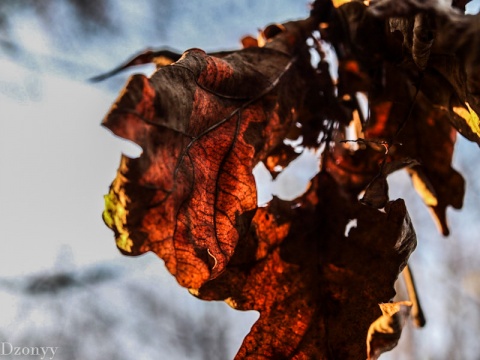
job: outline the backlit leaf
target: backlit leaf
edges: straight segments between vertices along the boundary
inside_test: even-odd
[[[379,315],[378,304],[390,301],[394,295],[393,285],[417,242],[403,200],[387,203],[385,214],[344,197],[335,181],[327,174],[322,173],[315,180],[313,187],[301,198],[288,202],[274,199],[267,208],[262,208],[253,219],[252,230],[248,238],[240,244],[225,273],[204,285],[195,295],[205,299],[225,300],[233,307],[242,310],[259,310],[260,317],[244,341],[236,359],[365,359],[367,334],[369,326]],[[357,219],[357,224],[345,236],[345,228],[351,219]]]
[[[179,283],[200,299],[225,301],[238,310],[258,310],[260,316],[241,346],[236,359],[366,359],[375,359],[396,345],[411,304],[406,302],[392,303],[395,282],[416,245],[416,237],[403,200],[389,201],[387,176],[396,170],[407,169],[414,187],[430,209],[443,235],[449,234],[446,216],[447,207],[461,208],[465,191],[465,179],[451,166],[457,132],[480,145],[480,54],[479,15],[469,17],[439,1],[404,0],[348,1],[315,0],[309,19],[271,25],[261,30],[258,39],[243,37],[243,50],[208,53],[192,48],[181,55],[165,50],[143,53],[106,76],[138,63],[156,62],[159,68],[151,77],[133,75],[102,124],[117,135],[141,145],[143,152],[138,159],[123,158],[105,201],[104,221],[114,232],[118,248],[126,255],[139,255],[151,250],[160,256]],[[258,208],[253,169],[261,160],[275,177],[305,148],[322,151],[320,173],[313,179],[309,190],[292,202],[275,198],[265,207]],[[328,63],[327,48],[338,57],[338,79],[335,73],[337,62]],[[453,1],[453,7],[463,9],[467,1]]]
[[[381,354],[394,348],[397,344],[400,338],[403,327],[411,311],[412,303],[408,301],[402,302],[380,304],[382,315],[370,325],[367,338],[367,360],[377,360]]]
[[[297,44],[291,41],[301,22],[264,48],[249,48],[229,55],[221,59],[209,56],[199,49],[188,50],[180,60],[159,70],[149,79],[141,75],[134,75],[102,124],[117,135],[135,142],[142,147],[143,152],[139,159],[123,158],[117,175],[106,198],[105,222],[115,231],[118,246],[126,255],[137,255],[152,250],[165,260],[166,266],[183,286],[197,288],[223,271],[234,251],[238,240],[245,235],[256,209],[256,189],[252,171],[253,167],[281,142],[294,122],[295,110],[302,99],[302,80],[295,58],[284,52]]]

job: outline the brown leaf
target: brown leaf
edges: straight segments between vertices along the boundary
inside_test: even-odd
[[[446,217],[446,210],[449,205],[459,210],[463,205],[463,200],[465,192],[465,182],[463,178],[451,165],[456,134],[442,115],[434,112],[429,115],[419,115],[409,124],[405,128],[399,139],[405,140],[409,137],[409,142],[397,150],[396,156],[411,156],[419,159],[422,165],[412,167],[407,169],[412,179],[413,185],[427,206],[431,208],[433,216],[441,233],[447,237],[449,230]]]
[[[267,158],[263,161],[266,167],[272,176],[273,179],[285,168],[289,165],[291,161],[295,160],[301,153],[296,151],[292,146],[287,145],[282,142],[274,149],[270,152]]]
[[[480,95],[478,17],[466,17],[433,1],[406,0],[402,2],[377,0],[369,10],[360,0],[344,3],[320,0],[313,4],[312,19],[265,27],[258,41],[248,37],[243,40],[244,50],[209,55],[198,49],[191,49],[149,78],[134,75],[103,123],[117,135],[140,144],[144,153],[137,159],[123,158],[117,175],[106,198],[105,223],[114,230],[118,247],[127,255],[138,255],[150,250],[158,254],[180,283],[201,299],[224,300],[236,309],[260,311],[260,317],[242,344],[236,359],[364,359],[365,353],[373,360],[397,344],[404,315],[409,311],[408,303],[389,303],[395,294],[393,285],[417,243],[403,200],[389,201],[387,175],[406,166],[418,192],[433,211],[443,233],[447,235],[446,207],[462,207],[465,180],[451,166],[456,131],[480,144]],[[257,209],[253,167],[262,160],[272,172],[287,165],[297,154],[283,143],[284,138],[301,138],[303,147],[325,147],[321,171],[308,192],[292,202],[274,198],[267,207]],[[320,29],[322,41],[331,41],[339,58],[339,83],[332,82],[322,43],[314,33]],[[346,127],[354,115],[365,137],[358,142],[359,150],[344,143]],[[367,94],[370,107],[370,118],[362,118],[356,93]],[[317,68],[311,67],[310,50],[321,56]],[[364,190],[368,207],[357,201],[358,194]],[[456,1],[453,6],[461,7],[464,2]]]
[[[321,142],[320,134],[325,135],[330,132],[330,125],[333,119],[343,125],[348,124],[351,117],[351,111],[344,106],[335,94],[337,90],[331,77],[329,69],[329,65],[324,59],[318,63],[316,71],[305,75],[308,81],[304,103],[297,114],[298,118],[297,120],[301,125],[302,145],[306,147],[312,147],[317,148]]]
[[[370,82],[371,80],[369,76],[361,69],[359,64],[357,60],[351,59],[344,59],[339,62],[338,67],[338,74],[339,80],[338,91],[339,97],[343,97],[346,94],[353,96],[357,92],[367,91],[371,86]]]
[[[414,15],[426,10],[435,11],[441,11],[442,7],[442,3],[436,0],[405,0],[401,2],[398,2],[394,0],[371,0],[371,6],[368,10],[373,13],[379,17],[404,17]]]
[[[452,7],[456,8],[464,12],[467,4],[473,0],[453,0],[452,3]]]
[[[367,360],[377,360],[382,353],[392,350],[397,344],[400,338],[402,330],[406,320],[410,314],[412,303],[409,301],[402,301],[404,302],[388,303],[379,304],[382,314],[379,318],[372,323],[368,331],[367,342]]]
[[[389,188],[386,176],[381,173],[379,173],[370,183],[366,188],[364,196],[360,199],[361,203],[369,206],[375,208],[380,209],[384,207],[387,203],[389,199],[388,192]]]
[[[117,175],[106,198],[105,223],[115,231],[118,248],[127,255],[137,255],[152,250],[165,260],[166,266],[182,285],[189,288],[197,288],[223,271],[233,253],[237,243],[247,232],[256,208],[256,190],[252,170],[257,162],[264,159],[283,139],[293,123],[293,114],[302,100],[303,82],[297,64],[288,51],[295,48],[309,22],[285,23],[285,31],[263,48],[250,48],[235,52],[221,59],[209,56],[199,49],[188,50],[180,60],[159,70],[149,79],[141,75],[134,75],[103,122],[114,134],[133,141],[142,147],[143,152],[139,159],[123,158]]]
[[[323,157],[324,161],[323,168],[334,177],[344,191],[351,194],[355,199],[359,194],[379,174],[381,167],[380,165],[384,157],[384,148],[376,149],[370,146],[363,146],[357,150],[353,150],[346,143],[342,143],[345,139],[344,131],[341,130],[334,132],[334,139],[335,143],[328,149],[326,155]]]
[[[151,49],[147,49],[140,53],[135,55],[130,59],[116,68],[103,74],[96,76],[91,78],[90,81],[95,82],[102,81],[117,74],[126,69],[133,66],[142,65],[152,63],[156,63],[159,67],[168,65],[180,59],[181,55],[178,53],[169,49],[163,49],[155,51]]]
[[[384,139],[391,144],[387,158],[395,161],[407,158],[417,160],[421,165],[412,166],[407,169],[412,178],[413,185],[424,201],[432,210],[432,214],[442,234],[447,235],[449,231],[446,218],[446,207],[451,206],[458,208],[462,207],[465,188],[464,180],[461,176],[451,165],[456,137],[456,130],[451,126],[450,113],[438,105],[448,98],[448,87],[426,86],[441,78],[433,76],[427,68],[418,87],[418,92],[409,83],[402,69],[385,63],[384,70],[383,91],[372,94],[372,112],[365,133],[366,139]]]
[[[407,170],[412,177],[413,185],[426,204],[432,209],[432,213],[440,231],[445,236],[449,234],[446,216],[446,210],[449,205],[459,210],[462,206],[465,189],[465,183],[463,178],[451,165],[456,137],[456,132],[449,123],[445,113],[434,109],[420,98],[418,104],[424,104],[415,107],[411,119],[405,126],[398,139],[403,145],[398,147],[391,156],[398,157],[409,157],[418,159],[422,166],[413,166]]]
[[[379,209],[385,207],[389,200],[388,192],[389,188],[388,187],[387,176],[398,170],[405,168],[409,168],[414,166],[419,165],[418,161],[406,158],[406,159],[390,161],[382,165],[380,171],[374,179],[370,182],[365,190],[365,194],[360,201],[364,204]]]
[[[480,62],[480,40],[479,23],[480,15],[461,15],[455,10],[440,6],[438,2],[425,1],[419,6],[416,0],[409,0],[402,3],[407,6],[411,6],[414,12],[418,12],[413,18],[409,17],[398,20],[403,23],[402,31],[404,39],[404,43],[412,55],[413,60],[422,70],[426,70],[425,79],[422,80],[422,91],[432,103],[439,106],[449,113],[449,119],[453,126],[464,136],[480,145],[480,123],[478,117],[480,110],[480,77],[477,66]],[[401,12],[396,2],[388,0],[392,5],[393,16],[400,16]],[[460,108],[467,109],[466,117],[455,110]],[[462,7],[465,3],[457,2],[453,6]],[[437,92],[443,95],[442,102],[438,102],[439,97]]]
[[[465,64],[452,57],[442,57],[433,55],[430,61],[433,68],[425,77],[424,84],[422,91],[429,100],[440,110],[445,112],[448,120],[457,131],[467,139],[480,145],[480,121],[478,115],[480,112],[480,79],[475,80],[473,75],[470,76],[470,82],[465,71]],[[475,89],[471,93],[467,86],[468,84]],[[480,63],[480,57],[476,63]]]
[[[243,48],[258,47],[258,40],[253,37],[249,35],[242,37],[241,41]]]
[[[395,65],[400,73],[413,84],[422,85],[422,90],[432,103],[442,107],[449,115],[449,121],[464,136],[480,145],[480,74],[478,67],[480,60],[480,33],[478,29],[480,15],[465,15],[436,1],[407,0],[400,2],[393,0],[378,0],[372,2],[370,7],[366,7],[360,2],[350,2],[337,9],[338,21],[328,28],[330,32],[343,33],[343,37],[338,34],[329,36],[340,44],[335,45],[342,59],[355,59],[363,73],[369,73],[373,80],[381,75],[382,63],[386,61],[391,65]],[[445,96],[440,104],[436,103],[437,91]],[[424,71],[424,80],[419,84],[420,70]],[[455,2],[453,6],[462,8],[465,2]],[[430,82],[432,76],[436,78],[433,82],[441,82],[440,87]],[[390,90],[396,90],[394,85]]]
[[[378,303],[388,302],[394,295],[393,284],[417,242],[402,199],[386,205],[386,214],[342,197],[338,186],[329,175],[322,173],[317,176],[315,185],[302,198],[289,202],[274,199],[267,208],[260,209],[253,221],[250,236],[239,244],[239,248],[224,273],[214,280],[208,282],[194,294],[204,299],[226,300],[234,308],[242,310],[259,310],[260,317],[244,341],[236,359],[365,359],[368,326],[378,317]],[[348,229],[347,224],[356,218],[356,226]]]
[[[413,27],[412,52],[412,56],[413,60],[420,70],[425,70],[430,56],[431,50],[434,40],[434,30],[432,16],[426,13],[420,13],[415,15],[413,22]]]

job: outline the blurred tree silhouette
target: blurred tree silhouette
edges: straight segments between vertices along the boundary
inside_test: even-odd
[[[17,309],[14,324],[5,328],[5,324],[0,324],[0,339],[21,346],[59,346],[57,359],[114,359],[119,360],[135,358],[153,359],[158,358],[212,360],[223,360],[229,358],[228,346],[230,325],[227,318],[219,316],[218,310],[209,309],[200,316],[194,316],[189,309],[180,310],[175,303],[151,282],[126,276],[121,268],[103,265],[81,270],[68,272],[58,271],[12,280],[0,280],[0,297],[7,291],[17,298]]]
[[[76,21],[75,25],[80,27],[84,35],[88,36],[88,34],[104,30],[112,30],[114,25],[109,8],[112,4],[110,0],[100,0],[92,2],[81,0],[64,0],[62,3],[57,0],[46,0],[42,1],[28,0],[23,1],[9,0],[0,1],[0,26],[3,31],[8,31],[9,26],[11,25],[9,15],[14,13],[32,11],[43,21],[48,25],[58,15],[57,10],[66,5],[66,10],[72,12],[73,17]],[[50,27],[52,30],[56,27]]]

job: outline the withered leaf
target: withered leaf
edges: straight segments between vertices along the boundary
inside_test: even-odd
[[[318,147],[322,140],[319,139],[322,132],[325,135],[329,133],[329,125],[334,119],[341,124],[347,124],[351,116],[350,111],[343,106],[335,94],[337,90],[331,77],[328,62],[323,60],[318,63],[316,70],[305,77],[308,79],[304,104],[298,113],[298,122],[301,124],[300,133],[302,137],[302,145],[306,147]]]
[[[411,301],[405,301],[401,302],[379,304],[382,314],[379,318],[372,323],[368,331],[367,344],[367,360],[377,360],[382,353],[389,351],[395,347],[399,341],[404,324],[410,313],[412,305]]]
[[[258,40],[255,38],[249,35],[242,37],[241,41],[243,48],[256,47],[258,47]]]
[[[337,46],[341,59],[358,61],[360,73],[369,73],[374,80],[381,73],[382,65],[385,61],[396,66],[397,70],[403,73],[404,80],[417,85],[422,71],[426,74],[433,74],[446,84],[437,88],[427,80],[422,81],[426,96],[435,104],[434,98],[437,90],[447,95],[445,103],[435,105],[442,106],[449,114],[449,119],[453,126],[464,136],[480,145],[480,124],[478,117],[480,110],[480,74],[477,67],[480,62],[480,46],[479,15],[464,15],[435,1],[426,1],[408,0],[400,2],[390,0],[372,1],[372,6],[368,7],[357,1],[346,3],[337,10],[337,18],[330,30],[344,35],[330,36],[341,44]],[[462,7],[462,2],[457,2],[456,6]]]
[[[435,2],[378,0],[369,8],[359,1],[316,0],[310,19],[265,27],[259,39],[243,38],[244,50],[209,54],[193,48],[180,57],[169,56],[172,64],[161,68],[150,78],[134,75],[103,123],[111,131],[142,146],[143,153],[137,160],[124,157],[106,200],[105,223],[114,230],[118,248],[128,256],[151,251],[157,253],[180,283],[201,299],[224,300],[239,310],[257,310],[262,314],[241,346],[237,359],[366,359],[374,359],[397,344],[401,329],[395,321],[409,311],[408,303],[389,303],[394,295],[393,285],[417,242],[403,200],[388,201],[387,175],[406,166],[417,191],[432,210],[443,234],[448,234],[446,207],[462,207],[465,183],[461,175],[451,167],[456,131],[480,145],[479,17],[464,16]],[[273,173],[286,166],[297,154],[282,140],[302,138],[302,147],[325,147],[321,171],[308,192],[294,201],[273,200],[266,208],[257,208],[253,167],[262,160]],[[339,58],[339,82],[332,81],[321,43],[314,32],[320,28],[321,38],[331,42]],[[365,137],[358,150],[344,144],[347,125],[354,116]],[[368,95],[369,117],[361,115],[357,92]],[[315,69],[311,64],[309,51],[316,51],[320,59]],[[364,190],[367,207],[356,200],[359,193]],[[466,1],[454,1],[454,6],[462,8]]]
[[[430,1],[420,2],[413,0],[404,1],[400,7],[397,1],[385,0],[376,3],[370,10],[374,12],[379,16],[393,16],[395,20],[390,20],[391,32],[398,30],[402,32],[405,46],[410,53],[414,62],[423,70],[430,74],[430,80],[424,80],[422,88],[429,100],[435,103],[436,91],[447,94],[443,103],[437,104],[449,113],[452,125],[464,136],[480,145],[480,136],[478,115],[480,111],[480,76],[478,70],[478,65],[480,61],[480,15],[463,15],[451,8],[443,6],[438,1]],[[466,116],[460,115],[458,109],[467,109]],[[463,8],[466,2],[456,2],[455,6]],[[430,81],[445,82],[438,87]],[[434,75],[437,79],[432,80],[432,72]]]
[[[324,168],[328,173],[332,175],[342,188],[344,192],[351,194],[355,199],[360,192],[364,190],[369,183],[379,174],[380,169],[380,165],[384,158],[384,153],[383,148],[379,150],[368,146],[360,148],[356,150],[352,150],[348,144],[342,143],[346,138],[342,127],[339,131],[335,131],[333,137],[334,145],[330,147],[324,157]]]
[[[175,51],[170,49],[165,49],[157,50],[147,49],[140,53],[135,55],[124,63],[120,65],[116,68],[103,74],[93,77],[89,80],[94,82],[101,81],[113,76],[126,69],[133,66],[142,65],[151,63],[155,63],[159,66],[165,66],[170,64],[180,59],[181,55]]]
[[[449,231],[446,216],[446,210],[449,205],[457,209],[462,207],[465,188],[464,179],[451,165],[456,137],[456,132],[450,121],[450,113],[439,105],[444,99],[449,97],[444,91],[450,88],[439,87],[437,93],[426,85],[439,78],[433,77],[427,68],[418,90],[411,86],[402,71],[395,66],[384,64],[384,71],[383,90],[372,96],[372,111],[365,133],[366,138],[380,138],[396,142],[389,148],[388,159],[397,160],[408,158],[416,160],[421,164],[407,168],[415,188],[426,204],[432,209],[432,213],[442,234],[448,235]]]
[[[463,178],[451,165],[453,154],[456,133],[441,113],[433,111],[429,114],[422,114],[417,117],[417,124],[406,126],[405,131],[401,138],[411,135],[410,143],[404,145],[403,149],[399,149],[398,154],[417,154],[423,166],[415,166],[408,169],[413,181],[413,185],[424,201],[431,209],[440,231],[445,236],[449,234],[449,230],[446,215],[446,210],[449,205],[459,210],[463,205],[463,200],[465,192],[465,182]],[[423,136],[426,132],[430,134],[427,138]]]
[[[398,170],[415,166],[420,164],[416,160],[407,158],[405,159],[392,161],[383,163],[379,172],[371,182],[370,182],[365,190],[365,193],[361,200],[362,203],[375,208],[380,209],[384,207],[389,202],[387,176]]]
[[[302,26],[310,26],[307,21],[286,24],[285,31],[263,48],[248,48],[221,58],[209,56],[199,49],[188,50],[179,61],[160,69],[149,79],[142,75],[134,75],[102,124],[118,136],[136,142],[144,151],[138,159],[123,158],[117,175],[106,198],[105,223],[115,231],[118,246],[123,253],[134,256],[152,250],[165,260],[166,266],[182,285],[189,288],[197,288],[223,271],[233,253],[239,239],[246,234],[256,207],[256,190],[252,170],[257,162],[264,159],[283,139],[294,122],[295,110],[302,101],[303,81],[296,60],[288,51],[298,46],[296,38],[303,35]]]
[[[369,326],[379,315],[378,304],[390,301],[395,294],[393,285],[416,244],[416,238],[403,201],[399,200],[386,204],[386,214],[344,197],[335,181],[326,172],[317,175],[312,188],[301,198],[290,202],[274,199],[267,208],[259,209],[254,219],[249,237],[241,243],[225,272],[216,279],[208,282],[194,294],[204,299],[225,300],[237,310],[259,310],[260,317],[244,341],[236,359],[365,359],[367,334]],[[348,223],[355,218],[358,224],[345,233]]]
[[[275,148],[270,152],[268,156],[264,161],[266,167],[272,176],[274,180],[278,174],[300,155],[301,152],[297,152],[291,145],[287,145],[282,142]]]

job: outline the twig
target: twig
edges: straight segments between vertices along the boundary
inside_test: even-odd
[[[405,282],[406,287],[409,298],[412,303],[412,309],[411,313],[414,323],[416,327],[425,327],[426,321],[418,296],[418,292],[417,292],[414,280],[413,275],[408,264],[404,269],[402,273],[403,278]]]

